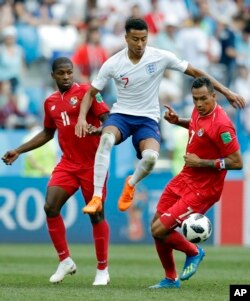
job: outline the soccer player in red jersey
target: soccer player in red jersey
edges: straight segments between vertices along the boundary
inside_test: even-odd
[[[2,159],[6,165],[10,165],[18,158],[20,154],[33,150],[43,145],[53,138],[57,129],[58,131],[58,141],[62,152],[62,156],[60,161],[54,169],[48,184],[44,209],[46,214],[46,218],[49,234],[56,250],[60,261],[59,265],[56,271],[50,278],[50,282],[55,283],[62,281],[65,275],[75,273],[76,269],[76,265],[70,256],[69,248],[67,243],[65,226],[60,212],[62,207],[73,194],[80,188],[86,204],[91,200],[93,192],[93,171],[95,155],[100,140],[101,126],[101,122],[105,121],[109,113],[109,109],[104,103],[100,94],[95,97],[87,117],[89,124],[88,135],[83,138],[79,138],[74,134],[80,108],[80,104],[89,86],[85,84],[78,84],[73,81],[73,65],[70,59],[64,57],[60,57],[53,61],[51,74],[57,85],[59,91],[56,91],[45,100],[44,107],[45,116],[43,130],[32,139],[13,150],[6,152]],[[92,285],[107,285],[109,281],[108,266],[108,257],[109,227],[107,222],[104,217],[104,210],[89,216],[93,227],[93,235],[95,246],[97,261],[97,270],[95,279]],[[106,187],[103,188],[103,202],[106,195]]]
[[[184,157],[185,164],[181,172],[171,180],[164,190],[157,205],[156,212],[152,222],[151,229],[152,235],[154,239],[157,252],[165,272],[165,278],[157,284],[150,287],[155,289],[162,288],[180,288],[180,283],[176,270],[173,254],[173,250],[177,250],[185,253],[187,257],[180,278],[180,280],[187,280],[196,272],[199,265],[205,255],[205,251],[200,247],[190,242],[179,232],[174,229],[181,225],[182,221],[194,212],[203,214],[220,199],[227,170],[242,169],[242,159],[236,133],[234,126],[225,112],[216,102],[216,96],[214,88],[209,78],[205,77],[198,77],[192,84],[192,95],[194,104],[194,108],[190,119],[182,119],[177,114],[170,106],[166,106],[167,110],[164,117],[168,122],[187,128],[189,132],[189,139]]]

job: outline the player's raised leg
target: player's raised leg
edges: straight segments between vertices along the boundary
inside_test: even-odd
[[[156,151],[152,149],[147,149],[142,152],[142,158],[138,163],[134,172],[133,175],[127,177],[122,193],[118,201],[118,208],[122,211],[124,211],[128,209],[132,204],[135,191],[135,185],[150,173],[153,169],[157,160],[159,153]]]
[[[113,133],[107,133],[107,132],[102,134],[99,146],[97,150],[95,158],[94,171],[94,192],[93,197],[87,205],[83,209],[83,213],[93,214],[102,210],[102,193],[103,189],[110,163],[110,156],[111,150],[115,142],[115,137]]]
[[[133,199],[135,191],[135,184],[132,182],[131,181],[132,176],[128,176],[125,181],[124,187],[121,195],[118,201],[118,208],[122,211],[124,211],[128,209],[132,204]]]
[[[186,259],[181,276],[180,277],[180,278],[182,281],[187,280],[195,274],[199,266],[205,255],[205,251],[199,246],[197,246],[197,254],[192,256],[187,256]]]

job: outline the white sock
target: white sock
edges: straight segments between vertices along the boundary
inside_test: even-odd
[[[152,171],[158,158],[159,154],[159,153],[153,150],[149,149],[142,151],[142,159],[139,161],[133,174],[131,177],[128,182],[129,185],[134,186],[145,177]]]
[[[94,195],[97,196],[102,197],[102,193],[104,184],[107,174],[109,167],[111,150],[115,142],[115,138],[114,134],[110,133],[104,133],[101,137],[99,146],[97,150],[95,158],[94,171]]]

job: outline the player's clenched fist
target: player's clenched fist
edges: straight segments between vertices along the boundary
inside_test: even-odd
[[[7,165],[11,165],[19,156],[19,153],[14,150],[6,152],[2,158],[1,158],[3,162]]]

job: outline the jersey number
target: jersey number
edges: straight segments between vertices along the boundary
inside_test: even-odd
[[[190,138],[188,144],[191,144],[191,142],[195,134],[195,132],[193,129],[191,132]]]
[[[124,88],[126,88],[128,84],[129,80],[128,77],[122,77],[122,79],[124,82]]]
[[[61,115],[64,127],[65,126],[70,125],[70,121],[69,116],[68,116],[66,111],[62,112],[61,111]]]
[[[180,215],[179,216],[180,220],[181,219],[190,215],[193,211],[194,210],[190,207],[187,207],[187,211]]]

